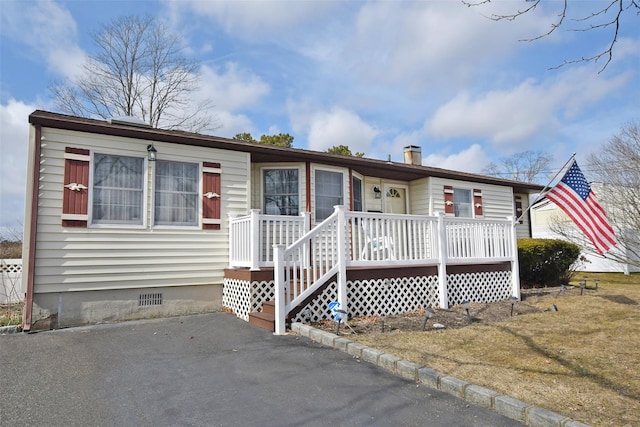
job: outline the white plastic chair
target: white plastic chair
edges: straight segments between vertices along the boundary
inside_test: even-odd
[[[370,255],[372,260],[396,260],[393,238],[385,235],[381,236],[374,236],[371,229],[368,221],[362,221],[362,227],[365,239],[365,244],[361,252],[361,259],[368,260]]]

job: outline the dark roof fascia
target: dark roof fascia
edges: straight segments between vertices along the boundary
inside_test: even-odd
[[[40,110],[36,110],[29,117],[29,123],[46,127],[83,132],[178,144],[231,150],[251,153],[253,162],[313,162],[350,168],[366,176],[370,176],[407,181],[429,177],[434,177],[513,187],[515,193],[533,193],[541,191],[543,187],[539,185],[432,167],[412,165],[403,163],[325,153],[303,149],[264,145],[214,136],[182,131],[140,127],[117,123],[111,123],[100,120],[74,117]]]

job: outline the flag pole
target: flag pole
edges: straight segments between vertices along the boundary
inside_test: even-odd
[[[576,157],[576,153],[574,152],[567,161],[558,171],[544,187],[542,191],[539,193],[537,198],[531,203],[529,203],[527,209],[519,216],[515,220],[513,226],[517,225],[521,219],[530,210],[533,205],[545,197],[546,193],[551,190],[551,185],[556,179],[566,168]]]

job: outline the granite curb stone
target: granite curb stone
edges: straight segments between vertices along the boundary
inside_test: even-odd
[[[13,334],[22,332],[22,327],[19,325],[9,325],[11,326],[6,326],[0,327],[0,335],[9,334]]]
[[[494,410],[500,414],[515,420],[520,421],[531,427],[590,427],[590,426],[545,409],[534,406],[508,396],[502,395],[490,389],[469,383],[395,356],[336,335],[326,331],[322,331],[307,325],[295,322],[291,326],[292,331],[320,343],[345,352],[353,356],[375,365],[403,378],[418,382],[433,388],[453,395],[476,405]]]
[[[464,399],[465,395],[465,388],[469,383],[451,376],[445,376],[440,379],[440,390],[448,393],[460,398]]]

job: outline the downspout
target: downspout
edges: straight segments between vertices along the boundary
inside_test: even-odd
[[[37,225],[39,196],[40,164],[42,132],[41,125],[35,125],[34,143],[34,153],[30,160],[32,169],[31,198],[30,214],[25,226],[29,228],[29,235],[27,260],[26,283],[25,310],[23,318],[23,331],[30,331],[32,324],[33,303],[34,291],[34,278],[35,266]]]
[[[305,208],[307,212],[311,212],[311,166],[310,162],[306,162],[305,166],[306,168],[306,199],[305,204],[306,204]],[[312,217],[315,218],[315,215]]]

